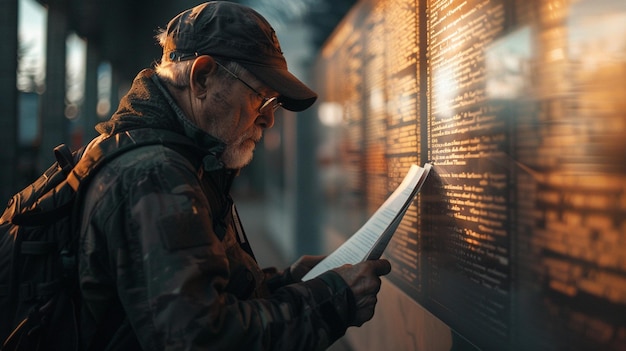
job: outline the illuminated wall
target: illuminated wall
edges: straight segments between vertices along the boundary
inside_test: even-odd
[[[395,267],[388,280],[406,295],[476,347],[485,350],[626,350],[626,3],[622,0],[412,0],[367,0],[355,6],[323,48],[316,66],[319,117],[324,124],[320,153],[326,209],[325,222],[331,248],[354,232],[395,188],[411,164],[432,161],[436,170],[408,212],[385,255]]]

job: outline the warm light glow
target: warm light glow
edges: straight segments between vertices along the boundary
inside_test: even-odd
[[[108,99],[100,99],[97,104],[97,113],[98,117],[102,118],[107,117],[110,111],[110,103]]]
[[[522,97],[531,84],[530,69],[532,63],[533,57],[531,37],[532,33],[530,27],[525,27],[506,36],[490,45],[485,54],[486,58],[487,80],[486,92],[488,97],[492,99],[512,99]]]
[[[385,98],[383,92],[383,90],[379,88],[373,88],[370,94],[370,108],[374,111],[379,111],[383,109],[385,105]]]
[[[77,118],[79,114],[79,108],[76,104],[70,103],[65,108],[65,117],[68,119],[73,120]]]
[[[434,112],[441,117],[449,118],[453,116],[454,110],[452,104],[453,97],[457,94],[458,86],[454,76],[453,63],[451,62],[434,70],[433,79],[433,92],[435,97],[434,100]]]
[[[321,122],[326,126],[330,126],[330,127],[339,125],[343,120],[343,108],[341,104],[334,102],[325,102],[320,104],[318,111],[318,117]]]
[[[327,84],[319,93],[343,106],[343,123],[324,135],[334,136],[341,151],[333,164],[344,180],[329,199],[325,226],[348,234],[359,228],[346,220],[356,210],[369,215],[394,187],[404,166],[429,160],[435,164],[436,183],[410,207],[386,253],[394,268],[389,278],[408,296],[484,350],[576,349],[613,350],[626,343],[622,309],[626,302],[626,155],[624,139],[626,132],[626,2],[622,0],[455,1],[361,0],[325,45],[316,77]],[[417,320],[414,314],[402,314],[402,321]],[[395,300],[379,310],[386,313]],[[381,329],[372,339],[388,334]],[[379,109],[381,99],[386,105],[382,114]]]

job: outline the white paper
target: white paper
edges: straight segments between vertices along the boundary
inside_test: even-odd
[[[432,167],[428,162],[423,168],[413,164],[402,182],[389,197],[358,231],[353,234],[348,240],[323,260],[303,277],[303,281],[311,279],[329,270],[345,264],[354,264],[369,259],[378,259],[391,239],[413,198],[420,189]]]

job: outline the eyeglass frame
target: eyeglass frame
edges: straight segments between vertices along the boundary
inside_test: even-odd
[[[226,71],[230,75],[234,78],[242,83],[247,87],[253,91],[257,96],[261,98],[263,102],[257,110],[259,114],[263,114],[263,110],[270,106],[273,113],[282,106],[282,103],[278,101],[278,96],[274,96],[269,98],[265,96],[258,91],[246,82],[233,72],[228,69],[222,64],[217,61],[215,61],[217,65]],[[271,105],[274,101],[275,103]]]

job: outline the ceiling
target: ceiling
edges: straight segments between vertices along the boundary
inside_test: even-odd
[[[170,19],[180,12],[201,3],[200,1],[182,0],[171,1],[125,0],[38,0],[44,5],[54,1],[66,1],[69,29],[97,47],[101,58],[110,62],[120,76],[130,79],[140,70],[161,57],[160,48],[154,38],[157,29],[165,27]],[[275,26],[288,26],[292,23],[305,24],[311,31],[311,43],[316,51],[356,0],[240,0],[236,1],[252,7],[263,15]]]

